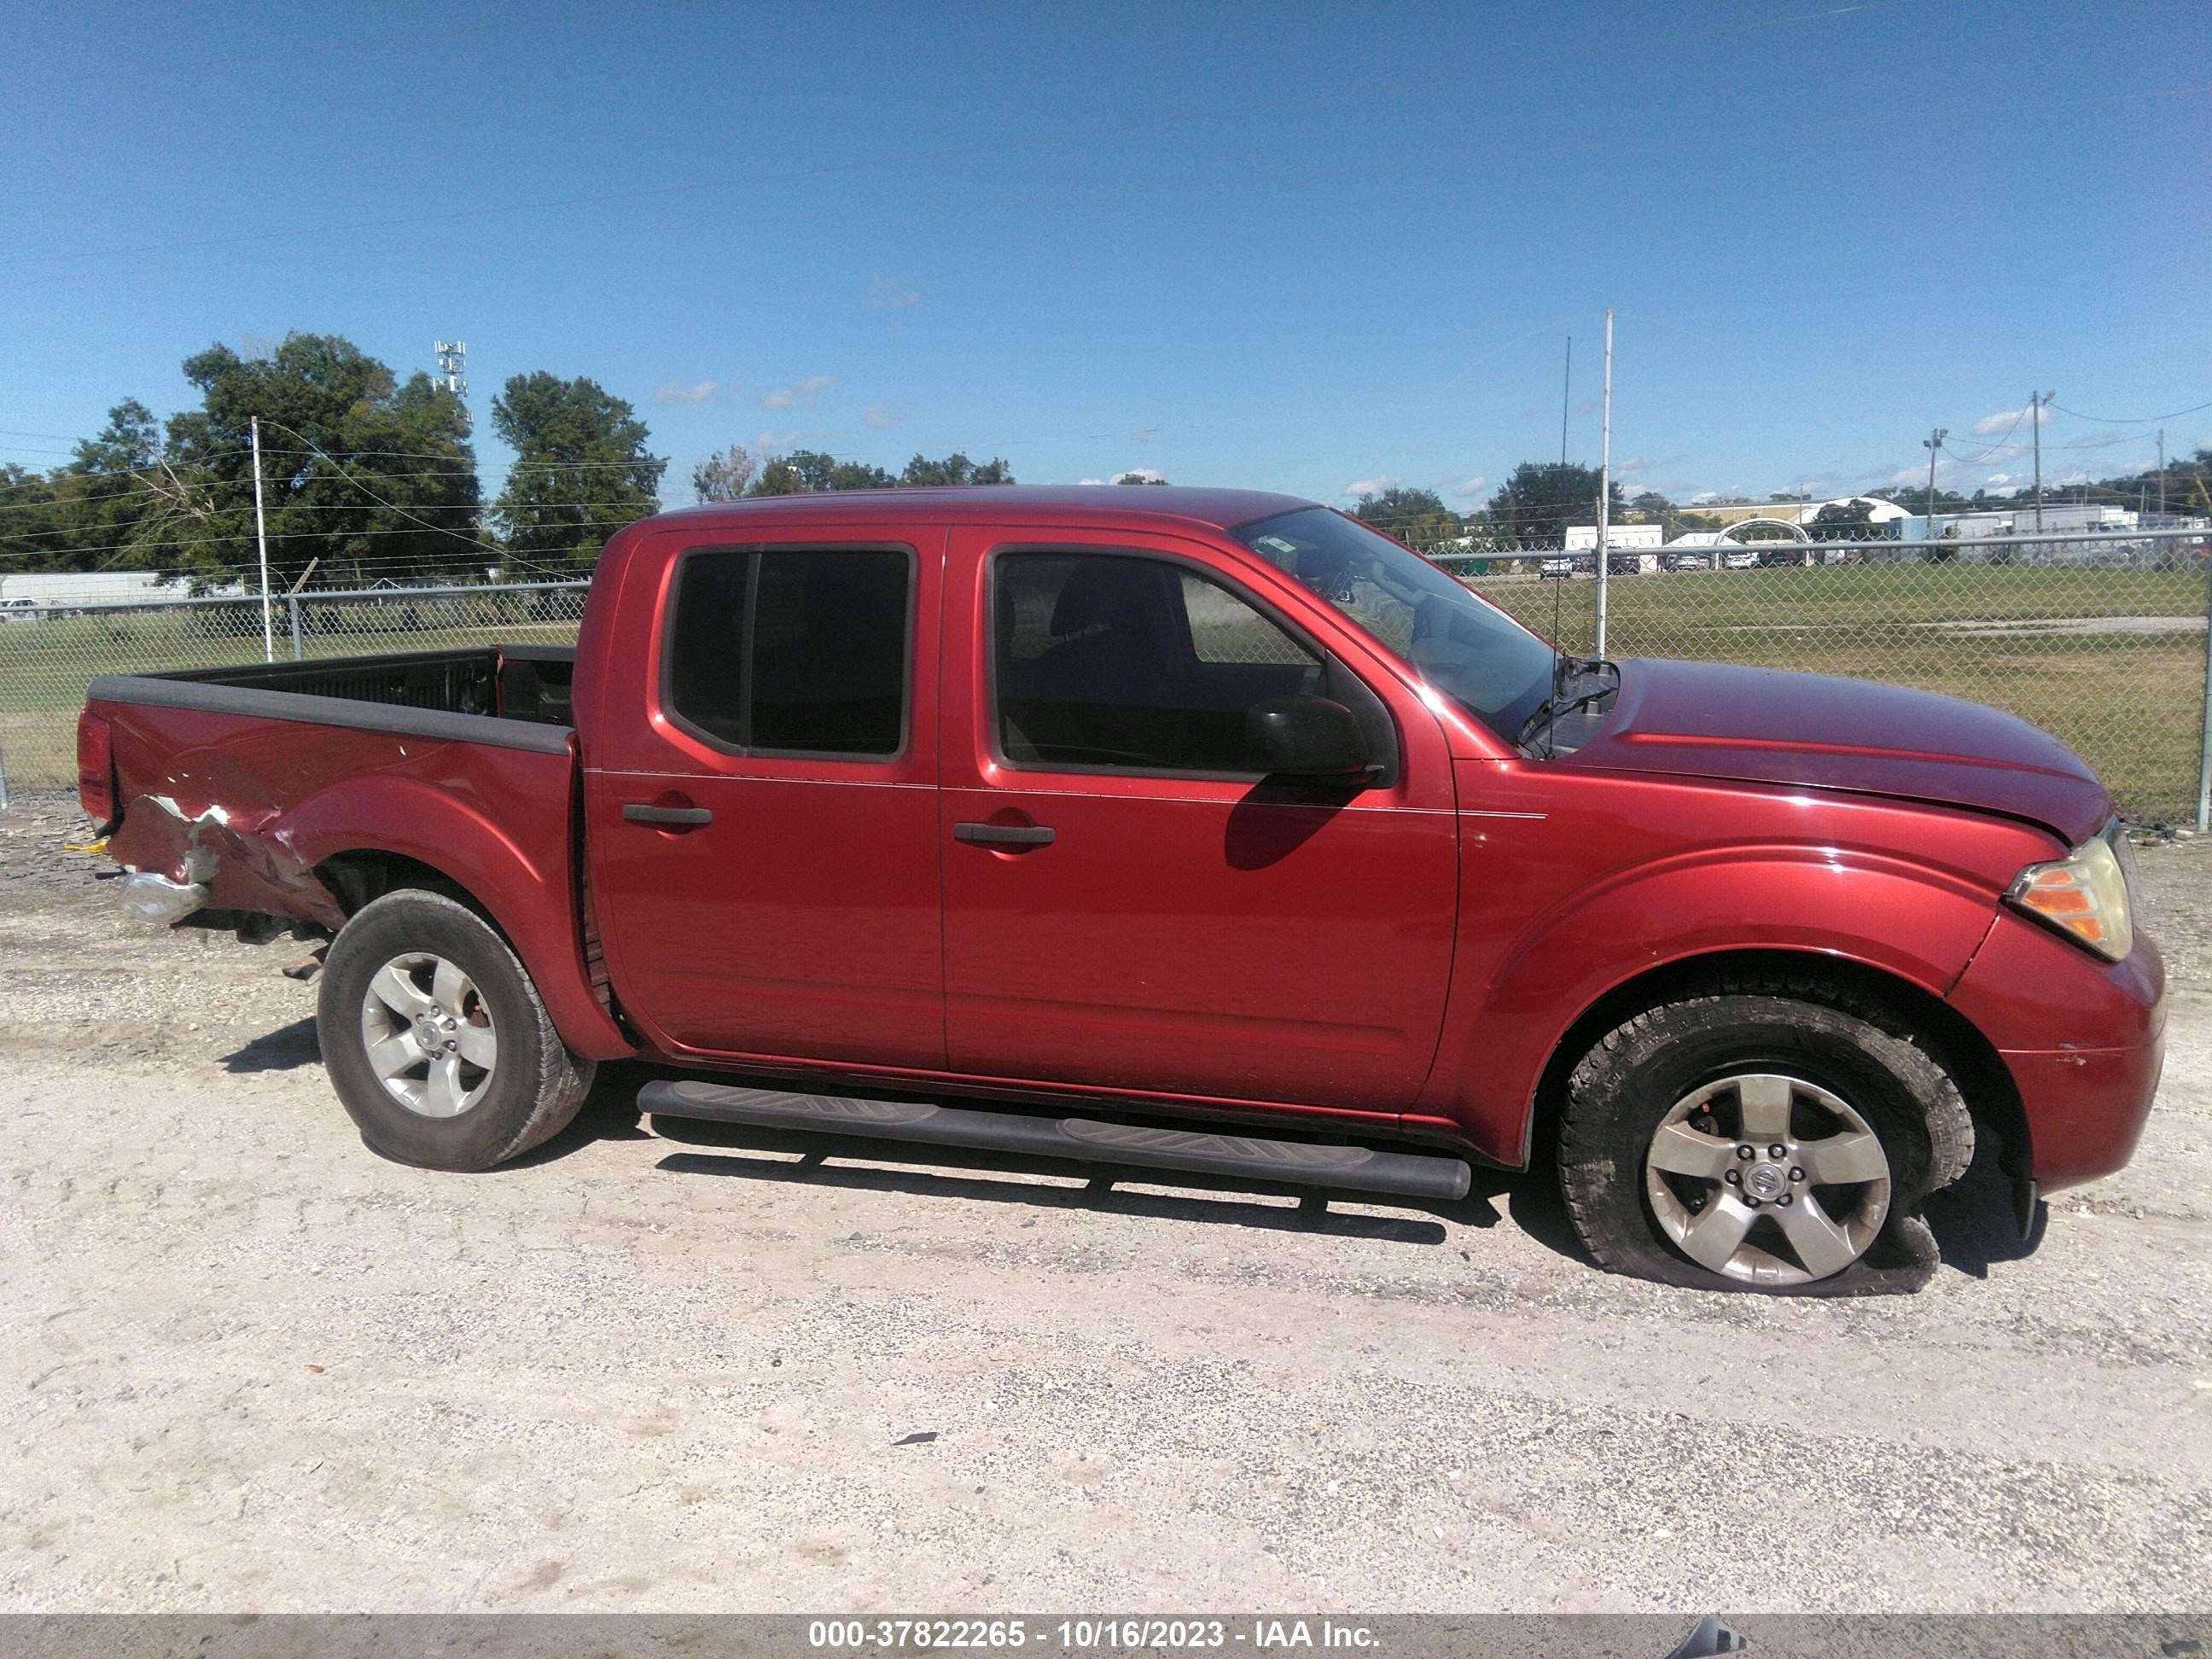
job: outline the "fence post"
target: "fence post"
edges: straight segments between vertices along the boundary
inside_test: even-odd
[[[2205,665],[2198,786],[2195,827],[2199,835],[2212,831],[2212,549],[2208,549],[2203,556],[2207,580],[2204,658]]]
[[[290,636],[294,660],[300,661],[302,656],[300,604],[296,591],[287,594]]]

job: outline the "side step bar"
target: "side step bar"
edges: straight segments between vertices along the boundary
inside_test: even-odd
[[[1469,1165],[1456,1158],[1127,1125],[1079,1118],[1056,1120],[983,1109],[779,1091],[684,1080],[647,1084],[639,1093],[639,1109],[647,1114],[967,1147],[1074,1161],[1142,1166],[1438,1200],[1463,1199],[1472,1184]]]

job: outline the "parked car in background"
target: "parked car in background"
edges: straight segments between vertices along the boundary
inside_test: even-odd
[[[1543,558],[1539,566],[1539,577],[1545,580],[1570,580],[1577,574],[1577,561],[1566,556]]]
[[[37,620],[40,613],[40,607],[37,601],[27,598],[0,600],[0,622],[30,622]]]
[[[1722,555],[1722,568],[1732,570],[1754,568],[1761,561],[1757,550],[1746,548],[1724,550]]]
[[[1670,572],[1691,572],[1709,570],[1712,566],[1709,556],[1702,553],[1682,552],[1665,554],[1662,557],[1662,568]]]
[[[2133,862],[2106,789],[2059,741],[1994,708],[1878,684],[1696,662],[1569,658],[1419,556],[1340,512],[1273,494],[1109,488],[939,489],[777,497],[669,513],[622,530],[598,560],[579,641],[97,678],[79,724],[79,792],[143,912],[212,908],[325,933],[319,1041],[336,1092],[372,1149],[413,1165],[486,1170],[555,1135],[575,1113],[599,1061],[636,1057],[695,1075],[644,1085],[645,1112],[1450,1202],[1469,1191],[1468,1160],[1513,1169],[1554,1155],[1572,1226],[1599,1263],[1683,1286],[1753,1290],[1916,1287],[1936,1265],[1921,1205],[1992,1140],[2027,1228],[2039,1194],[2118,1170],[2135,1147],[2160,1073],[2164,987],[2158,951],[2136,926]]]

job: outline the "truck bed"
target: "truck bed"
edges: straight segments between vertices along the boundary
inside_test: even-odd
[[[568,744],[574,647],[506,645],[489,647],[100,677],[88,687],[88,702],[167,708],[410,734],[565,753]]]

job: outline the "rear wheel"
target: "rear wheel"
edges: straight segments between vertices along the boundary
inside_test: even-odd
[[[342,1102],[372,1150],[400,1162],[460,1171],[488,1169],[548,1139],[571,1121],[587,1091],[595,1066],[566,1050],[521,964],[499,934],[475,912],[444,895],[408,889],[378,898],[352,916],[329,949],[322,976],[317,1025],[326,1067]]]
[[[1570,1213],[1584,1244],[1602,1266],[1680,1285],[1808,1292],[1917,1287],[1935,1266],[1933,1239],[1917,1213],[1922,1199],[1962,1172],[1972,1153],[1972,1121],[1953,1079],[1891,1015],[1873,1006],[1846,1008],[1759,986],[1686,999],[1639,1014],[1600,1038],[1571,1074],[1561,1126],[1559,1167]]]

